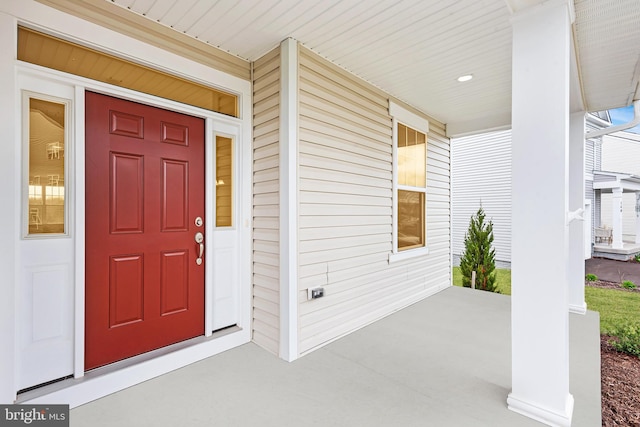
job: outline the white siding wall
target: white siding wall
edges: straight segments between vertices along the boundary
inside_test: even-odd
[[[253,341],[276,355],[279,348],[279,193],[279,125],[280,57],[278,48],[254,62],[254,111],[253,123],[254,127],[253,188],[253,293]]]
[[[592,204],[592,216],[591,220],[592,228],[600,226],[601,222],[601,196],[593,190],[593,171],[601,171],[602,137],[594,139],[585,139],[585,173],[586,177],[585,186],[585,198],[591,200]],[[586,118],[586,132],[602,128],[600,123],[592,118],[592,117],[589,113]],[[592,243],[595,243],[595,234],[593,231],[591,234]]]
[[[453,246],[454,264],[458,265],[460,256],[464,251],[464,237],[468,228],[470,217],[476,213],[481,201],[488,218],[494,221],[494,242],[497,264],[508,266],[510,262],[511,246],[511,130],[506,130],[453,139],[451,145],[452,171]],[[590,175],[595,170],[601,170],[601,144],[587,139],[585,145],[585,198],[592,201],[592,225],[596,226],[600,223],[601,209],[601,199],[595,195]],[[587,119],[587,130],[598,128]]]
[[[428,135],[427,243],[431,253],[426,256],[391,264],[387,260],[392,248],[392,121],[388,113],[388,95],[326,61],[305,48],[301,48],[299,75],[299,279],[299,349],[302,354],[450,285],[450,268],[449,143],[442,125],[430,119],[431,129]],[[323,285],[325,297],[307,302],[307,288]]]
[[[453,220],[453,252],[456,259],[464,252],[464,236],[468,229],[470,219],[477,211],[481,203],[488,219],[493,220],[494,244],[497,264],[510,263],[511,256],[511,130],[506,130],[453,139],[451,144],[452,162],[452,198]]]
[[[585,142],[585,200],[586,199],[591,201],[591,223],[592,227],[597,226],[600,216],[600,212],[597,210],[597,216],[595,207],[596,199],[595,192],[593,188],[593,171],[596,170],[596,152],[595,147],[597,143],[593,140],[587,139]],[[591,234],[591,243],[594,243],[595,237],[593,231]]]
[[[634,135],[627,133],[622,133],[623,137],[608,135],[603,137],[602,150],[602,170],[604,171],[628,173],[636,175],[640,175],[640,135]],[[634,241],[636,232],[635,193],[623,193],[623,240],[628,241]],[[601,218],[602,224],[611,227],[612,223],[611,198],[611,194],[602,194],[601,199],[602,204],[601,209]]]
[[[632,135],[627,133],[622,137],[607,135],[603,137],[602,152],[602,170],[606,171],[628,173],[636,175],[640,175],[640,135]]]

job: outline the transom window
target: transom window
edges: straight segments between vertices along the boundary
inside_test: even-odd
[[[394,255],[420,255],[426,253],[426,189],[427,185],[426,172],[428,121],[394,103],[390,103],[390,113],[393,117],[394,135],[393,165],[394,181],[394,207],[393,211],[394,219]]]
[[[17,56],[19,60],[137,91],[232,116],[238,118],[238,96],[188,80],[92,49],[23,27],[18,27],[18,37]]]

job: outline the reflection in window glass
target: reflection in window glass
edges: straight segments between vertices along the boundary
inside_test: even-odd
[[[232,139],[226,137],[216,136],[216,227],[230,227],[233,225],[232,220],[233,208],[233,184],[232,180],[233,176],[232,166],[233,162],[233,143]]]
[[[425,217],[424,212],[425,203],[424,200],[425,194],[421,192],[398,190],[398,249],[402,250],[424,246],[425,231],[424,222]]]
[[[398,126],[398,184],[402,185],[425,188],[426,186],[426,135],[399,123]]]
[[[60,234],[65,233],[65,190],[64,183],[65,161],[65,104],[30,98],[28,123],[29,139],[28,214],[28,231],[29,235],[38,234]]]

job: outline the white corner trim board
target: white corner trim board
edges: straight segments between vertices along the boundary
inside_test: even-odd
[[[280,357],[290,362],[298,358],[297,289],[297,216],[297,152],[298,148],[297,137],[297,80],[298,46],[296,40],[290,38],[283,41],[281,45],[280,142],[280,156],[279,160],[280,178],[280,285]]]

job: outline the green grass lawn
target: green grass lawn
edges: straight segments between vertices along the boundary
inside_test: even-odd
[[[623,326],[631,323],[640,325],[640,293],[611,289],[594,288],[586,286],[585,291],[585,299],[589,310],[600,312],[600,328],[602,334],[615,335],[617,330]],[[511,271],[507,269],[496,269],[496,280],[498,287],[502,294],[511,295]],[[459,267],[453,267],[453,281],[455,286],[462,286],[462,275]]]
[[[640,326],[640,293],[599,288],[585,287],[585,298],[588,310],[598,311],[600,314],[600,328],[602,334],[615,335],[617,330],[624,325],[633,323]]]
[[[496,281],[498,289],[501,294],[511,295],[511,270],[507,269],[496,269]],[[453,267],[453,284],[456,286],[462,286],[462,275],[460,267]]]

